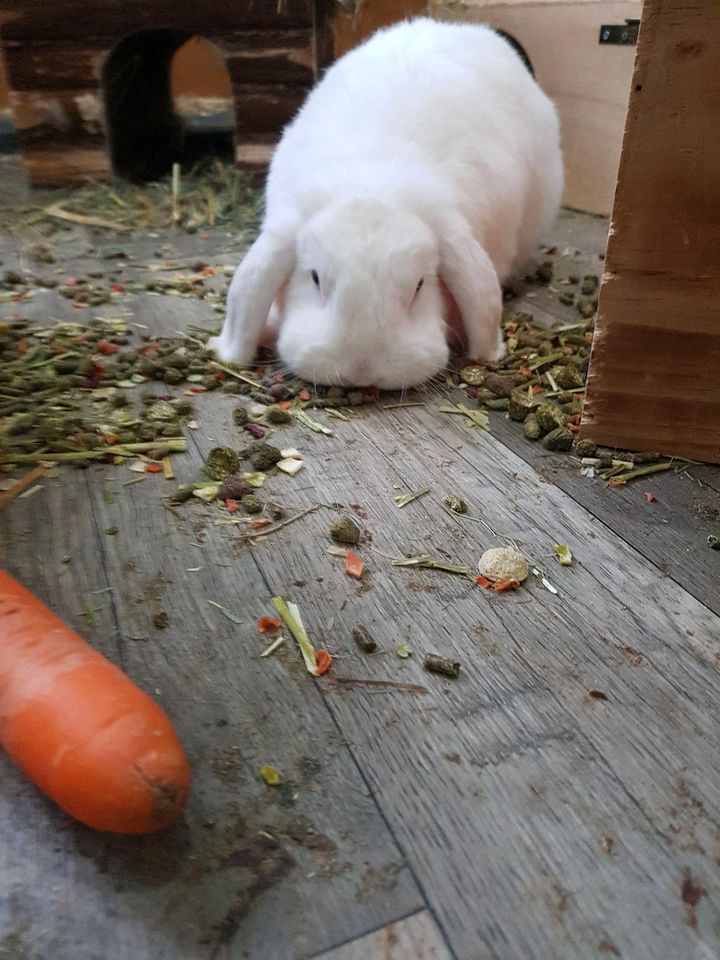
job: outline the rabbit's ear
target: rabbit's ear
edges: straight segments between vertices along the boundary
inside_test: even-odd
[[[228,290],[226,318],[221,333],[208,342],[208,348],[216,352],[225,362],[250,363],[253,359],[274,300],[294,270],[298,217],[289,216],[265,226],[237,269]]]
[[[468,225],[460,218],[448,218],[441,224],[439,273],[442,280],[452,295],[460,312],[467,340],[467,356],[486,362],[496,362],[503,354],[503,342],[500,324],[502,315],[502,291],[498,276],[490,259],[473,235]]]

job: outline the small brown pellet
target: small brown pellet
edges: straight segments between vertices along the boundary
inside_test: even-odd
[[[424,666],[427,670],[453,678],[458,678],[460,670],[460,662],[451,660],[436,654],[426,654],[424,661]]]
[[[353,639],[360,649],[367,653],[371,653],[377,650],[377,644],[368,631],[364,626],[359,625],[352,630]]]

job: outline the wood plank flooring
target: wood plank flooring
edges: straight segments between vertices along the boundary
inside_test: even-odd
[[[167,511],[162,499],[173,486],[159,476],[128,487],[126,466],[68,470],[0,513],[0,562],[162,703],[176,725],[194,767],[195,787],[184,821],[162,835],[137,840],[99,836],[67,820],[1,757],[0,956],[3,960],[246,960],[603,960],[709,960],[720,956],[719,818],[720,556],[704,542],[717,529],[719,472],[693,467],[694,480],[672,472],[617,491],[578,475],[577,463],[526,442],[516,425],[493,415],[489,434],[439,413],[437,398],[428,393],[423,406],[386,410],[383,403],[350,411],[327,438],[297,425],[278,429],[272,439],[303,451],[306,467],[294,478],[276,476],[260,492],[295,515],[310,506],[318,508],[276,534],[251,542],[216,509],[197,502]],[[449,573],[391,566],[391,557],[422,553],[473,568],[484,548],[513,539],[558,592],[554,595],[534,576],[515,594],[493,594]],[[297,602],[313,640],[337,658],[329,675],[313,681],[290,642],[267,660],[254,624],[277,593]],[[231,416],[237,397],[198,396],[189,454],[173,458],[178,481],[193,480],[211,446],[243,439]],[[567,214],[556,227],[559,272],[597,272],[605,222]],[[171,333],[189,323],[218,323],[204,301],[134,294],[123,302],[152,333]],[[342,560],[329,554],[328,525],[341,509],[352,514],[366,533],[359,549],[368,567],[362,584],[344,575]],[[234,260],[231,237],[170,236],[135,242],[138,263],[162,242],[167,257],[203,255],[214,263]],[[63,248],[62,268],[80,272],[112,245],[105,235],[86,242],[73,234]],[[51,290],[21,308],[37,319],[82,314]],[[517,305],[550,319],[569,315],[545,290],[525,290]],[[421,665],[426,652],[439,652],[462,662],[457,681],[428,674]],[[363,655],[351,639],[358,623],[370,629],[380,649]],[[426,693],[340,682],[342,678],[419,684]],[[452,492],[468,501],[468,518],[445,511],[442,498]],[[282,771],[281,787],[266,787],[257,773],[264,762]],[[574,566],[561,568],[552,555],[554,542],[571,545]],[[428,486],[431,493],[399,510],[393,497]],[[15,241],[5,241],[4,265],[15,268],[20,252]],[[0,304],[0,317],[15,313],[18,305]],[[399,642],[413,650],[406,660],[397,656]],[[80,614],[91,604],[93,624]]]

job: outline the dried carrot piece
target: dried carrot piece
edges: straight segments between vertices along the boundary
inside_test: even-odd
[[[321,650],[316,650],[316,675],[321,676],[329,670],[333,661],[333,657],[327,651]]]
[[[363,576],[365,566],[364,561],[350,550],[346,551],[346,558],[345,573],[354,578],[360,580]]]
[[[257,622],[257,626],[258,632],[262,634],[282,628],[282,621],[277,619],[266,616],[261,616]]]
[[[503,592],[516,589],[520,583],[518,581],[513,579],[506,580],[498,581],[493,584],[493,589],[497,592]]]

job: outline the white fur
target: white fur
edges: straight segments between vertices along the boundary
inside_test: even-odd
[[[493,361],[502,354],[500,283],[527,260],[558,211],[563,177],[558,121],[554,108],[512,48],[489,28],[479,25],[451,24],[420,18],[383,30],[332,65],[283,135],[272,160],[266,190],[266,213],[260,235],[237,270],[229,290],[227,319],[211,345],[225,361],[250,363],[267,319],[278,331],[278,353],[296,373],[316,382],[402,387],[422,382],[448,362],[446,315],[441,286],[446,285],[461,313],[470,357]]]

